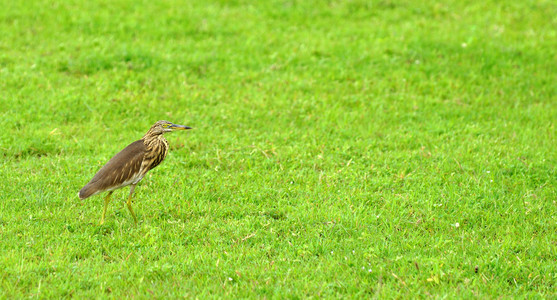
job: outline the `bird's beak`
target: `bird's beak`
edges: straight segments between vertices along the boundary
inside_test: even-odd
[[[168,127],[172,130],[183,130],[192,129],[191,127],[182,125],[173,124]]]

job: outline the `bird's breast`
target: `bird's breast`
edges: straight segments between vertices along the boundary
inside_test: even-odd
[[[161,136],[153,139],[146,142],[146,150],[142,166],[142,170],[145,170],[145,172],[158,166],[165,158],[168,152],[168,143],[165,138]]]

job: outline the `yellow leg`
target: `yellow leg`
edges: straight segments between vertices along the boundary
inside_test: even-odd
[[[106,196],[104,199],[104,207],[100,224],[101,226],[104,223],[106,211],[107,211],[108,204],[109,204],[111,199],[110,198],[113,192],[114,191],[110,191]]]
[[[137,224],[137,219],[135,214],[132,208],[131,203],[132,195],[134,191],[135,187],[135,185],[131,185],[130,191],[127,202],[127,207],[129,210],[134,219],[135,224]]]

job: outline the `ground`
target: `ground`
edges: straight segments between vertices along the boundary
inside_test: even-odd
[[[278,298],[440,298],[557,296],[557,128],[557,4],[553,1],[332,1],[145,1],[1,1],[0,17],[0,298],[121,297]],[[114,193],[105,224],[101,226],[102,195],[80,201],[76,194],[113,155],[140,137],[160,118],[195,128],[166,135],[171,147],[166,160],[137,186],[133,207],[140,221],[136,227],[124,204],[128,189]]]

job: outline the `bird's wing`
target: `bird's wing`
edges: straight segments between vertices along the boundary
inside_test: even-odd
[[[143,140],[138,140],[125,148],[108,161],[95,175],[91,181],[80,191],[79,195],[81,199],[84,199],[95,194],[111,189],[113,189],[132,183],[130,182],[140,171],[146,149]]]

